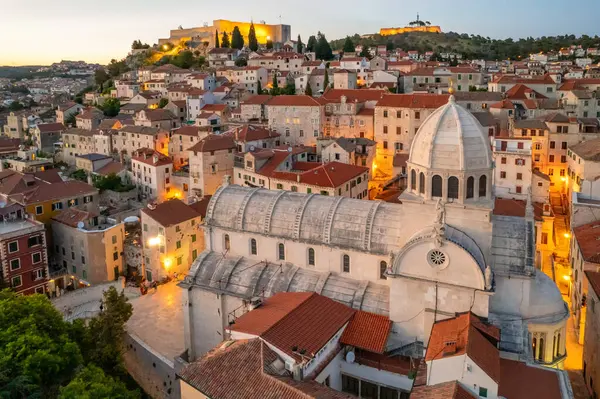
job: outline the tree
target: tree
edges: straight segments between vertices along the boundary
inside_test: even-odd
[[[105,116],[109,117],[113,117],[119,114],[120,108],[120,103],[119,99],[115,98],[107,98],[102,105],[101,109],[103,110]]]
[[[230,42],[229,35],[226,33],[228,32],[223,32],[221,42],[221,48],[229,48],[230,46]]]
[[[258,49],[258,43],[256,35],[255,28],[253,24],[253,22],[252,21],[249,29],[248,40],[248,46],[251,51],[257,51]]]
[[[300,34],[299,33],[297,40],[297,52],[299,53],[303,53],[304,45],[302,42]]]
[[[73,179],[85,182],[87,181],[87,172],[83,169],[78,169],[71,173],[70,177]]]
[[[266,49],[271,50],[269,49],[273,49],[273,41],[269,39],[269,40],[266,41]]]
[[[369,51],[369,47],[365,45],[363,45],[362,49],[359,55],[360,57],[370,59],[371,57],[371,55]]]
[[[70,325],[63,320],[63,316],[54,307],[45,295],[18,296],[9,290],[0,291],[0,362],[0,397],[5,398],[42,397],[54,397],[58,391],[59,386],[68,382],[74,374],[75,370],[82,362],[82,356],[78,345],[69,337]]]
[[[232,33],[231,43],[231,47],[235,49],[239,49],[241,50],[244,46],[244,40],[238,26],[235,26]]]
[[[308,40],[306,47],[306,51],[309,52],[314,52],[317,44],[317,40],[315,36],[313,35],[311,35]]]
[[[23,109],[24,107],[24,106],[21,102],[17,101],[13,101],[8,107],[8,110],[11,111],[18,111]]]
[[[333,59],[333,53],[331,47],[328,42],[324,34],[318,31],[318,36],[315,50],[316,59],[329,60]]]
[[[344,53],[349,52],[353,52],[355,51],[355,47],[354,44],[349,36],[347,36],[343,47],[343,51]]]
[[[161,98],[158,105],[159,108],[163,108],[169,103],[169,99],[167,98]]]
[[[328,88],[329,84],[329,80],[328,69],[326,68],[325,71],[324,84],[323,86],[325,91]]]
[[[235,66],[239,67],[243,67],[247,66],[247,62],[246,58],[242,57],[238,57],[235,62],[234,61]]]
[[[290,95],[294,95],[296,94],[296,90],[295,83],[292,81],[291,83],[287,83],[283,90],[283,93],[281,94]]]
[[[116,380],[111,377],[106,375],[103,370],[93,365],[89,365],[83,368],[67,386],[60,388],[59,399],[91,399],[102,398],[125,399],[137,399],[141,398],[139,390],[129,391],[123,382]]]
[[[313,95],[311,86],[309,82],[307,82],[307,86],[306,87],[305,92],[304,94],[308,96],[312,96]]]
[[[269,93],[269,94],[273,96],[276,96],[281,94],[281,90],[278,85],[278,77],[275,75],[273,76],[272,87]]]
[[[171,63],[176,66],[183,69],[188,69],[192,67],[196,62],[193,54],[190,50],[186,50],[181,52],[175,56],[171,59]]]
[[[124,192],[129,191],[136,187],[133,185],[124,185],[120,177],[114,173],[109,174],[109,175],[97,178],[94,184],[95,187],[102,192],[102,191],[109,190],[119,192]]]
[[[219,34],[217,29],[215,32],[215,46],[213,47],[218,48],[220,47],[219,40]]]
[[[86,360],[100,367],[109,374],[114,375],[122,375],[124,372],[122,362],[122,353],[124,346],[125,325],[132,314],[132,306],[122,290],[120,295],[114,287],[110,287],[104,294],[104,309],[102,313],[89,321],[86,334],[84,338],[82,351]]]
[[[262,94],[262,85],[260,80],[258,80],[257,83],[257,93],[258,95]]]
[[[112,59],[110,63],[107,67],[108,74],[112,77],[116,77],[130,70],[125,60],[118,61],[114,59]]]
[[[94,76],[94,80],[97,86],[101,86],[107,81],[111,78],[104,68],[98,68],[95,72]]]

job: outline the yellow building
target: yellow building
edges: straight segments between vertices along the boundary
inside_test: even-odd
[[[380,35],[384,36],[401,34],[405,33],[416,32],[420,32],[441,33],[441,26],[418,26],[412,27],[408,27],[398,28],[380,28]]]

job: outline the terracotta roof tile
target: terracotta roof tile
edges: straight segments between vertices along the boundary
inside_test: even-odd
[[[206,104],[200,109],[204,112],[223,112],[227,110],[229,105],[225,104]]]
[[[409,158],[409,154],[395,154],[393,158],[393,166],[396,167],[405,167],[407,162]]]
[[[497,109],[513,110],[515,109],[515,105],[509,100],[507,99],[505,99],[501,101],[490,105],[490,108]]]
[[[341,97],[345,96],[347,102],[355,102],[379,101],[388,92],[387,90],[371,89],[330,89],[325,92],[321,98],[330,102],[334,102],[336,103],[341,102]]]
[[[505,359],[500,359],[500,381],[498,389],[498,395],[510,399],[532,399],[530,398],[558,399],[562,399],[561,389],[557,372],[551,369],[545,369],[534,366],[530,366],[521,362]]]
[[[368,172],[370,168],[360,166],[347,164],[333,161],[325,164],[315,162],[315,167],[299,174],[287,172],[276,172],[271,173],[271,177],[275,179],[290,180],[298,181],[299,175],[299,183],[321,187],[336,188],[346,183],[350,180]],[[260,172],[262,175],[262,168]]]
[[[43,134],[46,133],[60,132],[66,130],[65,126],[61,123],[49,123],[45,124],[41,124],[37,125],[38,130]]]
[[[341,343],[352,346],[372,352],[381,354],[385,351],[386,345],[392,322],[388,317],[358,310],[340,338]]]
[[[195,126],[185,125],[173,131],[173,135],[181,135],[195,137],[199,137],[200,130],[200,126]]]
[[[164,109],[156,109],[152,110],[148,109],[144,111],[147,119],[151,121],[155,121],[170,120],[176,119],[176,118],[171,111]]]
[[[496,197],[493,215],[504,216],[525,217],[526,206],[526,202],[522,200],[497,198]],[[543,220],[543,203],[534,202],[533,206],[534,208],[534,218],[539,221]]]
[[[245,105],[262,105],[268,102],[272,97],[273,96],[267,95],[254,95],[245,100],[240,104]]]
[[[594,222],[579,226],[572,230],[583,257],[586,262],[599,263],[600,265],[600,221],[594,221]]]
[[[411,399],[476,399],[478,396],[473,395],[458,382],[456,381],[451,381],[429,386],[418,386],[413,389],[410,396]]]
[[[417,109],[419,108],[436,109],[448,103],[449,94],[387,94],[377,103],[377,107],[413,108]]]
[[[590,285],[597,296],[600,296],[600,272],[590,271],[585,271],[585,274],[587,278]]]
[[[163,166],[167,165],[172,164],[172,160],[160,153],[152,149],[148,148],[142,148],[133,152],[131,160],[139,162],[155,167],[158,166]]]
[[[570,146],[569,149],[578,156],[582,158],[587,161],[600,162],[600,138],[596,139],[586,140],[580,143]]]
[[[172,199],[156,205],[154,209],[147,207],[142,209],[142,213],[143,213],[156,221],[163,226],[166,227],[182,223],[184,222],[201,216],[194,208],[177,199]]]
[[[549,74],[546,74],[542,76],[535,76],[525,77],[518,75],[500,75],[495,78],[491,83],[496,83],[517,84],[519,83],[527,85],[528,84],[556,84],[556,82],[551,78]]]
[[[74,208],[70,208],[61,212],[57,215],[51,219],[74,228],[78,227],[78,222],[83,222],[90,219],[95,216],[99,216],[96,214]]]
[[[203,219],[205,218],[208,205],[212,196],[210,195],[205,195],[203,198],[198,201],[191,204],[189,206],[197,212],[202,218]]]
[[[228,135],[209,134],[209,135],[200,140],[200,141],[187,150],[197,152],[207,152],[223,150],[231,149],[235,149],[236,145],[232,137]]]
[[[270,129],[259,126],[250,125],[246,125],[240,128],[235,128],[225,133],[233,137],[235,141],[248,142],[273,138],[280,137],[280,134]]]
[[[112,174],[117,174],[124,170],[125,170],[125,166],[123,164],[114,161],[107,164],[95,172],[96,174],[106,176]]]
[[[271,106],[319,106],[319,107],[323,104],[316,99],[310,96],[302,95],[280,95],[272,98],[266,105]]]

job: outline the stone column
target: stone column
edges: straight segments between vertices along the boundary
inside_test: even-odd
[[[448,177],[449,177],[447,173],[445,173],[441,175],[442,179],[442,198],[444,202],[447,202],[448,200]]]

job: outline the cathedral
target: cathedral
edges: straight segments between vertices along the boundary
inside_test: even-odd
[[[535,232],[532,200],[527,201],[525,218],[494,214],[493,163],[488,134],[473,116],[450,96],[448,103],[433,112],[417,131],[407,163],[407,188],[399,198],[399,204],[238,186],[225,181],[208,204],[205,223],[206,249],[196,260],[182,284],[184,291],[185,346],[191,359],[201,356],[224,340],[224,330],[258,298],[269,297],[279,292],[315,292],[357,309],[388,316],[393,323],[386,351],[422,356],[434,323],[470,311],[501,328],[500,350],[514,354],[515,359],[560,367],[565,357],[565,326],[570,313],[556,285],[535,266]]]

